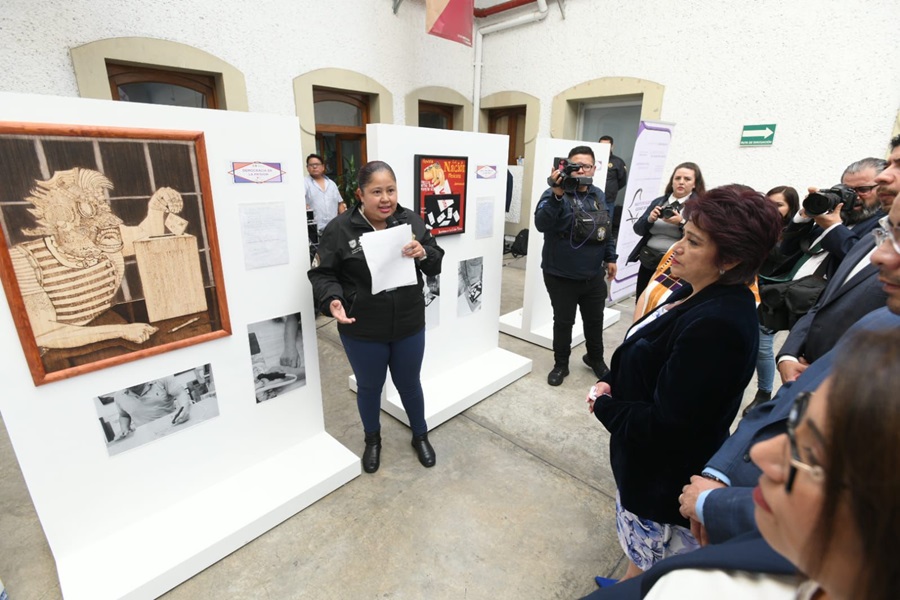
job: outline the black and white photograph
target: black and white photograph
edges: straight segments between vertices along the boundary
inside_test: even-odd
[[[426,307],[425,314],[426,329],[432,329],[436,327],[440,324],[440,274],[433,276],[429,275],[425,277],[425,281],[423,287],[423,293]]]
[[[149,381],[95,397],[94,400],[109,456],[113,456],[185,429],[219,415],[219,411],[211,365],[207,364],[158,379]]]
[[[482,303],[483,257],[476,257],[459,262],[458,292],[457,315],[461,317],[480,311]]]
[[[255,323],[248,326],[249,345],[256,402],[260,403],[305,385],[306,377],[300,314],[296,313]]]

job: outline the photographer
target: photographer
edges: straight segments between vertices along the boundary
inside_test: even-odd
[[[674,243],[681,239],[684,220],[680,214],[681,208],[688,199],[704,194],[706,190],[702,174],[698,166],[690,161],[677,165],[665,189],[664,195],[652,201],[643,214],[633,225],[634,232],[642,237],[629,256],[627,262],[640,261],[635,296],[639,299],[664,255]]]
[[[818,190],[810,188],[811,195],[803,202],[804,209],[796,214],[786,229],[780,248],[782,255],[794,257],[791,263],[799,272],[800,277],[818,271],[826,277],[833,276],[844,257],[853,246],[875,228],[880,217],[884,216],[878,196],[877,184],[874,178],[887,166],[884,160],[870,157],[854,162],[846,168],[841,178],[841,185],[830,190]],[[795,263],[804,260],[799,267]]]
[[[541,267],[553,310],[553,337],[554,367],[548,376],[548,385],[558,386],[569,373],[568,367],[576,308],[580,306],[587,352],[583,359],[599,379],[608,371],[603,354],[603,315],[607,293],[606,278],[612,279],[616,273],[615,243],[611,233],[611,218],[614,206],[592,182],[595,165],[595,155],[589,146],[577,146],[569,152],[567,161],[557,164],[548,179],[549,188],[542,194],[535,211],[535,226],[544,236]]]

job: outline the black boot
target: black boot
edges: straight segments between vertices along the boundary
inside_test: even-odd
[[[380,465],[381,439],[380,432],[365,433],[365,447],[362,459],[362,465],[365,472],[369,473],[373,473],[377,471]]]
[[[750,412],[758,406],[764,403],[769,401],[771,398],[771,392],[760,390],[758,390],[756,395],[753,401],[749,404],[747,406],[742,413],[742,416],[746,416]]]
[[[435,451],[429,441],[426,433],[419,436],[413,436],[411,444],[417,454],[419,461],[424,467],[429,468],[435,465],[436,459]]]
[[[547,381],[550,386],[557,386],[561,385],[565,377],[569,375],[569,370],[567,365],[556,364],[549,374],[548,373]]]
[[[587,366],[591,368],[597,378],[602,379],[609,371],[609,369],[601,355],[598,360],[586,353],[583,357],[583,361]]]

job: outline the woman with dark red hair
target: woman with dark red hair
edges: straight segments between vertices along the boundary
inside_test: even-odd
[[[685,219],[684,237],[673,246],[672,275],[686,283],[662,305],[634,323],[612,358],[611,371],[592,388],[588,398],[590,409],[610,433],[610,461],[617,485],[617,526],[620,542],[630,561],[626,578],[639,574],[663,558],[695,549],[699,545],[688,528],[690,524],[679,512],[678,497],[684,484],[724,442],[755,368],[759,338],[754,295],[748,287],[780,234],[782,220],[774,205],[761,194],[743,186],[733,185],[716,188],[685,203],[682,213]]]

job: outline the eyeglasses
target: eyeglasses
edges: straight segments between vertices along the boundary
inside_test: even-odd
[[[890,240],[893,250],[898,254],[900,254],[900,242],[897,238],[894,230],[898,229],[898,226],[891,224],[887,215],[878,220],[879,227],[875,228],[872,233],[875,238],[876,247],[880,247],[886,240]]]
[[[870,192],[879,186],[876,184],[874,185],[868,185],[848,188],[859,194],[865,194]]]
[[[576,165],[579,167],[579,170],[588,171],[594,168],[596,166],[593,164],[587,164],[571,163],[569,164],[573,166]]]
[[[307,163],[307,167],[310,168],[315,168],[324,166],[323,163]]]
[[[789,440],[791,456],[790,461],[790,469],[785,488],[787,494],[791,492],[797,474],[798,468],[808,472],[814,481],[821,482],[825,480],[825,470],[820,466],[814,466],[803,462],[800,458],[796,438],[796,430],[803,419],[813,392],[806,391],[797,395],[789,414],[787,421],[787,435]]]

